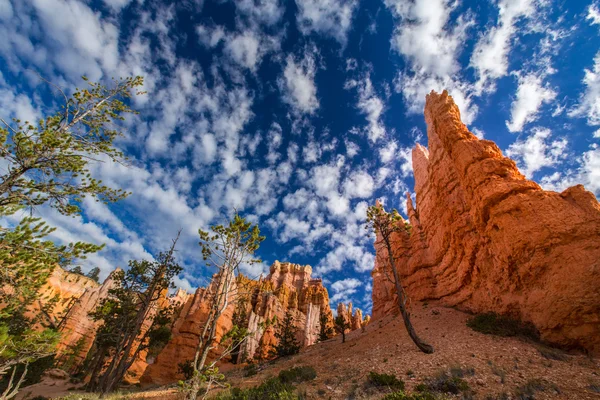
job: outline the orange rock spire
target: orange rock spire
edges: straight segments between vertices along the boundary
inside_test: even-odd
[[[505,157],[494,142],[477,139],[461,121],[459,109],[445,90],[441,95],[433,92],[427,96],[425,111],[429,148],[418,145],[413,149],[416,206],[408,196],[407,205],[412,231],[394,237],[394,247],[399,251],[398,266],[405,288],[413,300],[436,299],[447,305],[478,313],[492,311],[513,316],[533,323],[540,332],[543,340],[567,347],[582,347],[592,352],[600,353],[600,206],[594,195],[578,185],[559,193],[544,190],[521,174],[513,161]],[[373,273],[373,318],[379,318],[395,309],[393,285],[385,280],[382,268],[387,268],[385,249],[376,245],[377,260]]]

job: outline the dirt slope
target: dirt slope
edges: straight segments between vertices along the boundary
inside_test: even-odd
[[[388,317],[372,322],[364,332],[357,330],[347,335],[346,343],[342,344],[339,337],[307,348],[297,356],[273,363],[257,375],[249,378],[243,378],[241,370],[228,373],[228,377],[232,385],[245,387],[258,384],[281,370],[300,365],[314,366],[318,374],[315,380],[301,386],[310,398],[340,399],[353,398],[379,398],[385,394],[366,387],[366,377],[370,371],[393,374],[405,381],[407,392],[412,392],[417,384],[441,370],[459,366],[465,369],[473,368],[476,374],[465,378],[474,392],[474,399],[498,398],[503,393],[514,399],[515,389],[533,379],[542,378],[559,390],[549,389],[535,393],[535,399],[600,399],[600,394],[590,389],[593,384],[600,388],[600,362],[585,355],[572,355],[516,338],[506,338],[481,334],[473,331],[465,325],[469,315],[453,309],[418,303],[413,306],[414,323],[418,332],[437,349],[433,355],[424,355],[414,346],[405,331],[401,318]],[[540,349],[546,353],[563,360],[550,359],[541,354]]]

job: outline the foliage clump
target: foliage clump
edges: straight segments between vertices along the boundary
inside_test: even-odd
[[[283,383],[277,378],[272,378],[255,387],[245,389],[233,388],[228,391],[216,396],[216,400],[299,400],[300,398],[296,392],[295,387],[288,383]]]
[[[319,343],[320,342],[330,339],[333,335],[334,331],[333,327],[329,325],[329,319],[328,315],[321,310],[319,321],[320,323],[320,329],[318,339]]]
[[[535,392],[544,392],[550,390],[560,394],[559,388],[554,384],[544,379],[539,378],[535,378],[528,381],[524,384],[516,388],[515,395],[518,400],[535,400]]]
[[[403,390],[405,385],[405,384],[402,380],[397,378],[395,375],[387,374],[382,373],[382,374],[371,371],[368,376],[368,380],[371,385],[379,387],[387,387],[398,390]]]
[[[435,394],[430,392],[422,392],[407,394],[403,391],[399,391],[387,395],[382,398],[382,400],[442,400],[443,398],[439,394]]]
[[[481,333],[505,337],[518,336],[523,336],[535,340],[539,340],[539,333],[532,323],[518,321],[507,316],[503,316],[495,313],[484,313],[472,317],[467,320],[467,326],[476,331]]]
[[[281,382],[286,383],[299,383],[315,379],[317,374],[314,368],[310,366],[302,366],[298,367],[295,367],[285,370],[280,371],[278,377]]]
[[[469,384],[462,378],[467,375],[471,375],[475,372],[471,369],[463,370],[459,368],[453,368],[449,371],[441,371],[432,377],[427,378],[424,383],[422,383],[416,386],[416,390],[423,393],[432,392],[437,393],[460,394],[469,394],[471,391]]]

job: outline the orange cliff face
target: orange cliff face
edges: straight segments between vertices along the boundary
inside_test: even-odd
[[[96,284],[86,288],[74,302],[66,314],[60,329],[61,335],[61,339],[57,347],[57,353],[56,357],[58,365],[69,372],[75,372],[83,362],[89,350],[93,344],[99,324],[90,318],[89,313],[96,309],[102,299],[107,297],[110,289],[114,287],[113,274],[120,270],[118,269],[111,273],[102,285]]]
[[[324,312],[332,322],[328,293],[320,279],[311,279],[312,267],[288,263],[281,263],[277,261],[270,267],[270,274],[265,278],[253,280],[240,276],[237,280],[237,295],[231,298],[228,307],[217,323],[216,343],[233,327],[234,313],[242,313],[244,322],[251,335],[240,350],[247,360],[256,357],[268,357],[268,351],[276,342],[274,326],[267,326],[266,322],[273,319],[282,320],[288,310],[292,313],[297,331],[297,339],[302,346],[309,346],[317,341],[320,328],[319,313]],[[214,292],[215,278],[207,289],[199,288],[194,297],[187,302],[174,325],[171,340],[146,371],[141,379],[142,383],[165,384],[174,382],[182,378],[178,370],[178,365],[194,358],[201,330],[207,317],[210,304],[210,293]],[[210,358],[215,359],[220,351],[217,347]]]
[[[495,143],[475,137],[461,121],[459,110],[447,92],[440,94],[433,92],[427,96],[425,111],[429,149],[417,145],[412,154],[415,182],[416,208],[408,196],[407,206],[411,230],[393,237],[393,248],[404,287],[413,300],[436,299],[449,306],[477,313],[492,311],[532,322],[540,332],[542,340],[566,347],[583,348],[596,354],[600,353],[600,206],[594,195],[578,185],[559,193],[544,190],[521,174],[513,161],[503,156]],[[385,279],[384,268],[389,269],[386,251],[376,240],[376,263],[373,273],[373,319],[396,311],[395,290],[392,283]]]

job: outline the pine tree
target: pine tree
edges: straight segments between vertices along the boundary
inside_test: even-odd
[[[379,203],[367,209],[367,224],[366,228],[373,231],[377,236],[378,240],[375,244],[383,243],[387,252],[387,260],[393,275],[391,279],[388,275],[387,278],[395,284],[398,305],[406,328],[411,338],[417,347],[424,353],[429,354],[434,353],[434,348],[419,337],[416,332],[410,320],[410,312],[407,307],[408,297],[402,285],[401,279],[397,269],[397,261],[392,250],[391,241],[393,235],[403,232],[408,232],[410,235],[410,225],[404,222],[398,211],[394,209],[391,213],[386,212]]]
[[[346,332],[351,326],[350,324],[343,315],[339,314],[338,314],[334,321],[335,323],[335,328],[342,336],[342,343],[345,343],[345,336]]]
[[[73,266],[69,271],[69,272],[80,275],[84,275],[84,274],[81,267],[79,266]]]
[[[334,333],[334,329],[329,325],[329,319],[328,315],[321,311],[319,320],[320,322],[320,329],[318,339],[319,342],[327,340],[332,337]]]
[[[283,319],[277,324],[276,329],[275,336],[278,340],[278,342],[274,349],[274,355],[281,357],[292,355],[299,353],[301,347],[296,338],[296,332],[297,330],[294,324],[294,318],[290,309],[288,309]]]
[[[170,334],[166,327],[169,323],[172,309],[157,310],[157,301],[170,289],[174,288],[173,279],[183,269],[175,262],[174,254],[178,236],[168,251],[159,254],[154,261],[130,261],[127,272],[120,271],[112,277],[118,285],[109,291],[109,297],[103,300],[91,314],[94,320],[103,322],[98,331],[96,349],[92,362],[94,366],[88,385],[88,390],[106,393],[113,391],[120,383],[141,350],[162,345]],[[148,320],[152,321],[149,329],[143,332],[142,327]],[[106,365],[106,358],[111,355],[108,365]]]
[[[100,268],[96,267],[94,267],[88,272],[86,276],[91,279],[98,283],[99,282]]]
[[[230,303],[237,274],[242,263],[249,265],[261,262],[254,254],[265,237],[261,236],[258,226],[247,221],[236,212],[233,218],[227,225],[210,226],[210,232],[199,229],[200,243],[204,260],[208,267],[214,267],[219,271],[215,276],[215,284],[210,294],[210,307],[206,322],[202,329],[192,364],[193,371],[192,378],[183,383],[186,400],[195,400],[203,385],[208,393],[210,388],[221,375],[215,365],[218,360],[214,360],[207,366],[207,358],[209,353],[215,346],[215,338],[218,320]],[[235,294],[239,295],[237,289]],[[224,352],[221,357],[226,356]]]
[[[37,207],[44,205],[54,208],[64,215],[73,216],[81,212],[80,205],[86,195],[104,202],[117,201],[127,196],[126,192],[108,187],[91,175],[90,164],[100,159],[122,161],[124,156],[114,145],[114,140],[121,135],[112,122],[124,119],[123,114],[134,112],[123,102],[131,96],[132,90],[144,84],[141,77],[117,80],[111,88],[92,82],[87,88],[75,90],[70,99],[59,89],[65,101],[61,110],[38,121],[22,121],[15,119],[10,123],[0,117],[0,154],[4,167],[0,176],[0,217],[3,221],[21,211],[32,211]],[[53,321],[48,321],[49,310],[32,315],[34,303],[38,303],[39,291],[57,265],[65,267],[89,254],[99,250],[104,246],[79,242],[59,246],[46,238],[55,230],[39,219],[26,216],[15,226],[0,226],[0,376],[8,375],[10,383],[3,395],[5,399],[15,396],[27,373],[28,365],[36,360],[51,355],[58,338],[53,326]],[[45,331],[35,332],[33,326],[50,326]],[[18,366],[24,366],[20,378],[16,372]]]

